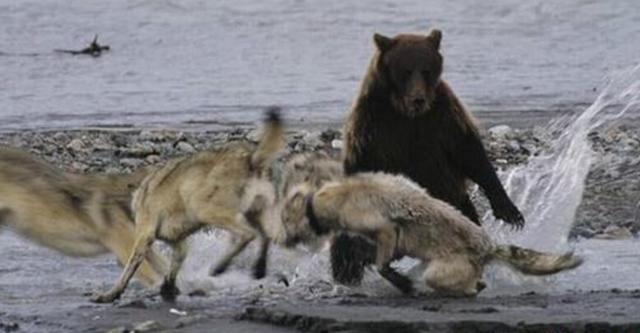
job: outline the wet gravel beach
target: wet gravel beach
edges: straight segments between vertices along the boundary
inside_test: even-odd
[[[503,295],[490,292],[476,299],[403,298],[388,287],[378,295],[333,285],[326,276],[287,287],[274,275],[244,287],[200,288],[189,283],[191,276],[183,277],[183,293],[176,304],[162,303],[156,295],[136,284],[115,305],[96,305],[88,302],[88,293],[109,286],[120,272],[113,258],[107,256],[96,259],[71,259],[22,240],[11,233],[2,233],[0,237],[0,250],[5,256],[6,265],[0,269],[0,332],[200,332],[214,330],[228,332],[287,332],[296,330],[318,332],[437,332],[625,332],[640,329],[636,314],[640,309],[639,293],[632,289],[595,288]],[[196,132],[126,129],[57,131],[49,132],[27,131],[0,134],[0,143],[26,149],[65,170],[76,172],[130,172],[142,166],[162,163],[171,157],[189,154],[229,141],[245,139],[257,140],[259,131],[248,126],[225,131]],[[626,239],[632,252],[638,247],[633,239],[639,228],[635,204],[640,195],[635,167],[640,161],[640,132],[634,127],[611,126],[588,134],[596,156],[587,180],[586,190],[571,236],[582,244],[589,239]],[[503,171],[523,164],[548,149],[554,135],[544,125],[521,129],[496,124],[484,132],[485,145],[496,167]],[[287,135],[288,151],[324,150],[339,157],[341,144],[340,128],[335,127],[322,130],[290,130]],[[557,283],[571,286],[572,275]],[[482,209],[483,201],[478,194],[478,203]]]
[[[102,172],[111,173],[130,172],[140,167],[162,163],[173,157],[189,154],[231,141],[244,139],[255,141],[259,139],[259,130],[249,125],[232,129],[201,132],[169,130],[104,129],[61,131],[27,131],[0,133],[0,144],[24,148],[67,171],[78,172]],[[587,178],[586,189],[572,235],[590,238],[615,226],[628,229],[634,235],[640,228],[640,222],[636,204],[640,202],[640,171],[637,167],[640,163],[640,129],[626,125],[614,125],[590,133],[588,137],[595,153],[595,161]],[[508,170],[515,166],[525,164],[530,158],[538,155],[548,149],[555,133],[550,133],[545,125],[521,129],[502,124],[492,126],[483,131],[484,142],[489,156],[498,170]],[[304,129],[290,130],[287,135],[288,152],[324,151],[339,159],[341,152],[341,127],[332,127],[323,129]],[[484,202],[476,202],[482,206]]]

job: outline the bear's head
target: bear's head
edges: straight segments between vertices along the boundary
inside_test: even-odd
[[[384,81],[390,92],[392,105],[398,111],[409,117],[415,117],[427,113],[432,107],[436,96],[435,92],[442,72],[443,59],[439,51],[442,34],[440,30],[432,30],[428,36],[404,34],[391,38],[378,34],[374,34],[374,42],[379,52],[377,68],[380,74],[379,78]]]

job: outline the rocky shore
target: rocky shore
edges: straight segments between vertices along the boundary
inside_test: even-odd
[[[240,127],[229,131],[187,132],[167,130],[84,130],[43,132],[25,131],[10,133],[0,133],[0,144],[24,148],[66,170],[76,172],[104,172],[108,173],[129,172],[142,166],[161,163],[173,157],[189,154],[231,141],[246,139],[256,141],[260,134],[256,128]],[[628,238],[636,234],[640,228],[637,203],[640,199],[640,132],[636,129],[619,126],[590,133],[589,138],[595,153],[595,161],[590,170],[583,199],[571,236],[576,237]],[[543,127],[522,130],[503,125],[498,125],[490,128],[482,134],[490,157],[498,169],[505,170],[527,162],[532,157],[545,152],[551,144],[554,133],[547,133]],[[327,129],[320,131],[295,130],[287,133],[288,150],[296,152],[324,150],[338,158],[342,143],[340,129]]]
[[[0,332],[198,332],[214,330],[228,332],[290,332],[296,330],[318,332],[380,332],[395,331],[418,332],[526,332],[579,331],[584,332],[633,331],[640,327],[636,319],[638,291],[609,288],[629,285],[620,281],[594,285],[585,282],[586,289],[550,294],[483,295],[476,299],[407,298],[391,293],[362,294],[357,290],[341,289],[320,277],[311,284],[293,282],[289,288],[274,277],[238,290],[221,287],[203,290],[185,289],[177,304],[164,303],[144,289],[135,286],[116,305],[91,305],[83,293],[106,288],[120,272],[111,258],[91,258],[82,263],[4,234],[0,244],[0,252],[14,254],[4,261],[6,268],[0,268]],[[0,133],[0,144],[24,148],[67,171],[80,172],[130,172],[142,166],[161,163],[173,157],[189,154],[233,140],[258,140],[259,131],[249,126],[227,131],[193,132],[123,129]],[[588,137],[594,151],[594,158],[572,236],[579,238],[621,239],[634,237],[640,227],[636,213],[640,190],[637,168],[640,160],[640,133],[634,128],[619,126],[592,132]],[[497,169],[505,171],[525,163],[549,150],[557,133],[550,133],[546,128],[517,129],[504,125],[490,127],[483,135],[484,143]],[[287,133],[288,150],[297,152],[323,149],[338,158],[342,144],[340,131],[332,128],[324,130],[292,130]],[[613,243],[594,239],[579,243],[589,250]],[[602,249],[616,261],[626,260],[627,253]],[[46,269],[50,272],[45,284],[41,277],[29,274],[32,264],[35,273]],[[591,267],[584,268],[595,272],[605,264],[591,257]],[[602,280],[596,274],[582,272],[597,280]],[[83,277],[65,282],[70,275]]]

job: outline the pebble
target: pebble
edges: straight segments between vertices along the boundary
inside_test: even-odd
[[[594,238],[598,239],[613,240],[621,240],[632,239],[633,235],[631,231],[627,228],[614,225],[608,225],[602,232],[595,235]]]
[[[512,151],[516,152],[520,150],[520,144],[515,140],[511,140],[510,142],[509,140],[508,146]]]
[[[143,163],[143,161],[139,159],[133,158],[122,158],[121,160],[120,158],[120,163],[123,167],[136,169],[136,168],[140,167]]]
[[[180,151],[187,153],[195,153],[196,151],[196,150],[190,143],[183,141],[181,141],[177,143],[176,148]]]
[[[592,238],[595,236],[596,232],[590,228],[586,227],[579,226],[574,228],[572,233],[572,237]]]
[[[307,133],[302,139],[301,142],[308,146],[313,147],[320,147],[324,146],[324,143],[322,139],[321,141],[321,137],[320,133],[310,132],[311,133]]]
[[[156,164],[160,162],[162,160],[160,156],[158,155],[152,154],[154,155],[148,155],[145,159],[146,162],[150,164]]]
[[[139,324],[134,327],[134,332],[141,332],[139,333],[145,332],[149,332],[158,331],[163,329],[163,326],[158,323],[158,322],[151,320],[147,321],[146,321]]]
[[[498,126],[491,127],[488,131],[490,135],[496,138],[501,139],[505,139],[513,133],[513,129],[510,126],[506,125],[496,125]]]
[[[319,137],[322,141],[327,142],[331,142],[337,139],[340,139],[342,135],[340,131],[339,130],[331,129],[327,129],[320,133]]]
[[[74,161],[71,165],[71,169],[72,169],[75,171],[81,172],[85,172],[89,167],[85,164],[81,162]]]
[[[84,142],[80,139],[77,138],[72,140],[67,144],[66,148],[73,151],[78,152],[84,150],[85,150],[86,146]]]
[[[252,129],[254,130],[250,130],[245,136],[246,139],[253,142],[259,142],[262,135],[262,131],[259,129]]]
[[[17,332],[20,328],[19,324],[15,322],[0,322],[0,329],[4,330],[2,331],[5,332]]]
[[[180,316],[186,316],[188,312],[180,310],[173,308],[171,308],[169,312],[169,313]]]

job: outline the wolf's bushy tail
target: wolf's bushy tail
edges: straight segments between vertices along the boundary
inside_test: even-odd
[[[545,253],[512,245],[497,245],[493,253],[493,257],[510,265],[523,273],[531,275],[546,275],[556,273],[561,271],[575,268],[582,264],[583,259],[570,253],[558,254]]]
[[[257,148],[254,152],[251,158],[251,167],[254,172],[261,172],[265,170],[272,161],[276,158],[278,153],[284,148],[284,126],[281,117],[280,108],[276,107],[271,107],[265,111],[265,115],[264,125],[262,136]]]

